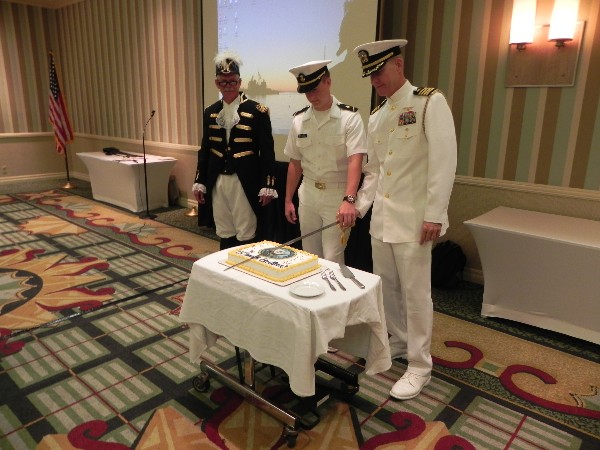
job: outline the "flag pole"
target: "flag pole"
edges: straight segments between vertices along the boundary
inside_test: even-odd
[[[63,154],[65,161],[67,181],[63,188],[69,189],[75,187],[71,182],[68,161],[67,144],[73,140],[74,136],[71,124],[68,115],[65,100],[60,88],[59,80],[52,50],[49,53],[49,110],[49,119],[54,131],[54,136],[56,144],[56,149],[59,154]]]
[[[67,145],[65,143],[64,152],[65,163],[67,179],[66,185],[65,183],[62,187],[62,188],[67,189],[71,189],[76,187],[76,185],[72,183],[71,184],[70,176],[68,160],[68,153],[67,149],[68,149]]]

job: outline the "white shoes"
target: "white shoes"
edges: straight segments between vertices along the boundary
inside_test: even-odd
[[[426,385],[428,385],[431,379],[431,375],[423,376],[409,372],[405,372],[403,376],[395,383],[390,392],[391,396],[396,399],[403,400],[411,399],[417,396]]]

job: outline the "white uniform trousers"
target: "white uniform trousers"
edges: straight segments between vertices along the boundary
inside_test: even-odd
[[[300,225],[301,235],[304,235],[336,221],[336,215],[345,193],[345,183],[328,183],[326,189],[319,189],[314,186],[314,181],[306,180],[301,183],[298,193],[299,201],[298,216]],[[346,231],[344,242],[341,242],[342,231],[339,226],[334,226],[302,240],[302,246],[303,250],[317,255],[322,258],[339,263],[344,263],[344,251],[351,230]]]
[[[256,215],[250,205],[237,175],[234,174],[230,175],[219,175],[212,191],[212,197],[213,217],[215,222],[216,234],[221,238],[226,238],[235,237],[240,241],[246,241],[254,238],[256,233],[257,223]]]
[[[391,244],[372,238],[373,273],[382,277],[383,298],[387,329],[390,336],[390,342],[399,347],[406,345],[407,350],[408,370],[418,375],[427,376],[432,372],[432,360],[430,352],[433,320],[433,305],[431,295],[431,240],[422,246],[417,242]]]

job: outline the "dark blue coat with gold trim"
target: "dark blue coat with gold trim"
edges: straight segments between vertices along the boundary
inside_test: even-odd
[[[201,147],[198,152],[198,161],[195,182],[205,185],[207,189],[206,203],[201,209],[199,217],[199,225],[212,226],[212,207],[211,203],[212,191],[218,177],[227,165],[238,175],[246,196],[256,215],[260,220],[258,194],[261,188],[274,188],[275,157],[271,123],[268,107],[248,98],[244,93],[240,93],[240,104],[238,109],[239,121],[231,130],[229,144],[226,139],[226,130],[217,124],[217,116],[222,109],[223,101],[219,100],[205,109],[203,117],[203,133]],[[261,231],[257,230],[257,237]]]

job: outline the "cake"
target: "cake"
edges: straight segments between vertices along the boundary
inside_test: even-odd
[[[268,241],[262,241],[262,242],[250,244],[235,248],[230,250],[227,257],[226,264],[233,265],[246,261],[242,264],[239,264],[236,268],[252,273],[269,280],[277,282],[282,282],[295,278],[319,268],[318,257],[308,252]]]

